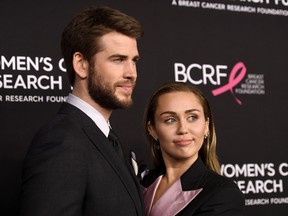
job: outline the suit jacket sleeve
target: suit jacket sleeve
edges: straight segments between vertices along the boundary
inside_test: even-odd
[[[23,181],[21,199],[21,204],[20,215],[35,216],[48,216],[81,215],[81,203],[84,198],[86,177],[86,172],[85,153],[79,144],[85,142],[86,137],[79,134],[79,129],[75,129],[76,126],[72,126],[74,122],[68,122],[70,125],[68,131],[66,126],[61,124],[51,125],[44,128],[38,133],[32,143],[31,147],[24,164]],[[78,130],[78,133],[74,133]]]

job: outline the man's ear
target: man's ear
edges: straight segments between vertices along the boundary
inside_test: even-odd
[[[88,68],[89,66],[87,61],[84,57],[82,53],[78,52],[75,52],[73,56],[73,67],[75,71],[76,75],[82,79],[85,79],[88,75]]]

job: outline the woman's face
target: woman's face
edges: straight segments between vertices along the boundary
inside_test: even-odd
[[[209,123],[205,118],[203,108],[195,94],[191,92],[175,92],[171,93],[167,93],[159,97],[157,108],[155,114],[155,126],[148,125],[148,129],[153,137],[159,140],[163,158],[165,162],[189,161],[192,163],[197,159],[199,150],[202,146],[204,139],[204,135],[208,133],[209,129]]]

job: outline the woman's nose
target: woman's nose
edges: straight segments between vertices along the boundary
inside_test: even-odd
[[[184,134],[188,133],[187,123],[185,121],[181,121],[179,122],[178,133],[180,134]]]

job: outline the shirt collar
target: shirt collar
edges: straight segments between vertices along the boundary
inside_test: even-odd
[[[70,93],[67,98],[66,102],[71,104],[77,107],[78,108],[91,118],[99,128],[105,135],[107,138],[111,127],[110,124],[109,120],[108,119],[108,123],[105,119],[96,109],[86,102],[78,97]]]

